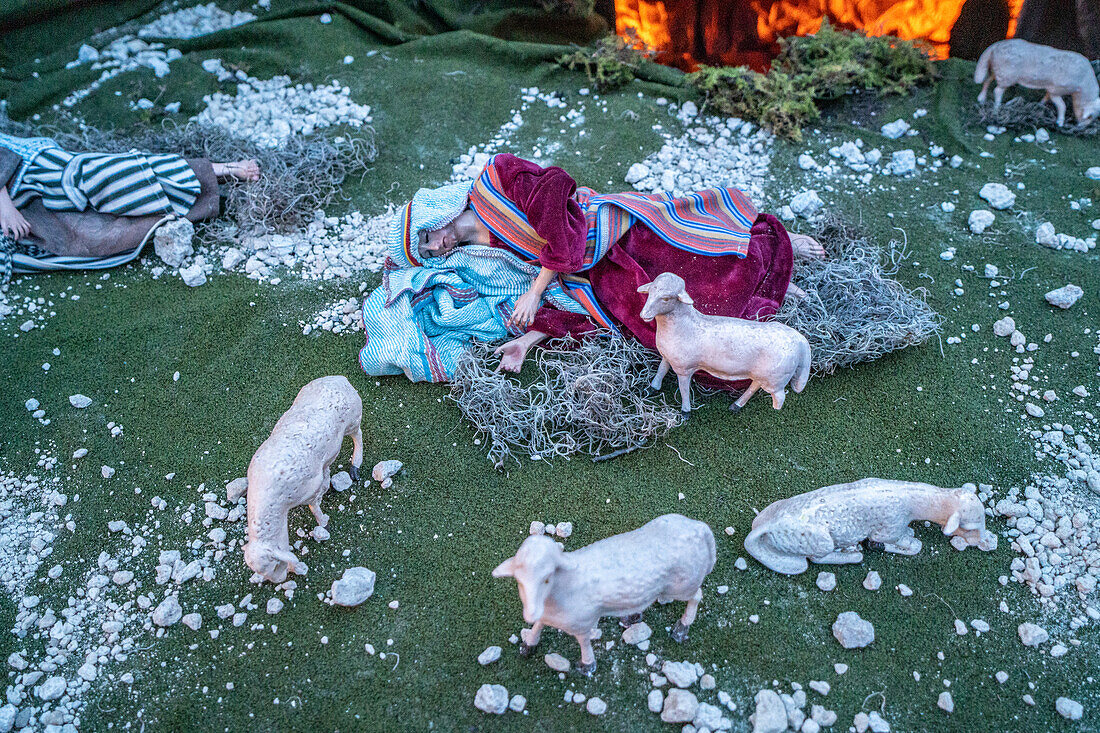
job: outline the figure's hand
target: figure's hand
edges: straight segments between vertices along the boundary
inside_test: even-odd
[[[517,299],[515,308],[507,324],[521,328],[526,328],[532,324],[541,301],[541,293],[534,292],[534,289],[530,289]]]
[[[500,356],[500,363],[495,371],[499,372],[501,369],[513,373],[518,373],[521,369],[525,359],[529,346],[529,341],[525,336],[512,340],[498,347],[494,351],[495,354]]]
[[[0,204],[0,232],[9,237],[17,241],[29,235],[31,231],[30,225],[14,205],[7,201],[2,201]]]

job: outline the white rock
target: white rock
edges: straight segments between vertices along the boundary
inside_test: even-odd
[[[826,681],[809,681],[808,687],[822,696],[827,696],[831,690],[831,685]]]
[[[226,492],[228,501],[235,503],[246,494],[248,482],[246,477],[238,477],[226,485]]]
[[[900,139],[910,128],[910,124],[903,119],[898,119],[893,122],[883,125],[880,129],[882,135],[890,139]]]
[[[1016,329],[1016,325],[1014,319],[1008,315],[993,324],[993,331],[996,336],[1001,337],[1006,337],[1011,335]]]
[[[114,468],[106,465],[101,466],[101,474],[104,479],[110,479],[116,472]]]
[[[1035,242],[1041,245],[1057,249],[1061,247],[1061,243],[1058,237],[1053,224],[1049,222],[1043,222],[1036,228]]]
[[[979,192],[979,196],[987,201],[994,209],[1001,210],[1007,209],[1013,205],[1017,196],[1003,184],[999,183],[986,183]]]
[[[939,708],[950,714],[954,711],[954,703],[951,694],[947,690],[940,693],[937,703]]]
[[[350,488],[353,482],[350,475],[347,471],[341,471],[331,477],[331,485],[334,490],[338,492],[342,492]]]
[[[48,677],[38,688],[37,693],[38,697],[45,701],[51,701],[60,698],[66,691],[67,683],[64,677],[58,676]]]
[[[1028,622],[1018,625],[1018,633],[1022,643],[1026,646],[1031,647],[1036,647],[1050,639],[1047,631],[1038,625]]]
[[[196,263],[187,268],[181,268],[179,271],[180,277],[185,284],[191,287],[197,287],[205,284],[207,280],[205,272],[200,264]]]
[[[509,702],[509,697],[507,689],[503,685],[489,684],[483,684],[478,690],[475,696],[474,706],[483,712],[500,715],[504,713],[508,708]]]
[[[777,693],[769,689],[762,689],[755,696],[756,705],[754,714],[750,716],[750,721],[753,727],[751,733],[781,733],[787,730],[788,720],[787,712],[782,700]]]
[[[69,396],[69,401],[72,406],[78,409],[82,409],[87,407],[92,404],[92,399],[80,393]]]
[[[492,645],[486,648],[477,658],[478,663],[483,666],[490,664],[499,660],[502,654],[502,650],[500,646]]]
[[[1044,297],[1049,304],[1063,309],[1067,309],[1073,306],[1083,295],[1083,290],[1078,286],[1071,283],[1058,289],[1047,292]]]
[[[625,177],[625,181],[630,184],[634,184],[646,178],[650,175],[650,170],[648,166],[643,163],[634,163],[629,168]]]
[[[1100,180],[1100,166],[1095,166],[1087,169],[1085,173],[1086,177],[1093,180]]]
[[[267,614],[272,615],[278,614],[284,607],[283,601],[278,598],[273,597],[268,600],[266,606],[266,610]]]
[[[337,605],[348,607],[354,607],[364,602],[373,594],[376,574],[372,571],[364,567],[352,567],[344,571],[343,576],[332,584],[331,589],[332,600]]]
[[[372,474],[373,480],[381,482],[395,475],[400,472],[403,466],[403,462],[396,460],[386,460],[380,462],[373,467]]]
[[[878,712],[872,711],[867,715],[869,728],[874,733],[890,733],[891,729],[889,723],[882,718]]]
[[[661,717],[662,721],[668,723],[690,723],[695,717],[698,707],[698,701],[695,695],[689,691],[677,688],[671,688],[665,697]]]
[[[912,174],[916,171],[916,157],[914,151],[907,149],[906,150],[896,151],[892,153],[891,159],[888,167],[893,174],[900,176]]]
[[[155,625],[162,627],[168,627],[173,625],[181,619],[182,615],[182,611],[177,597],[173,595],[169,595],[157,606],[152,615],[152,620]]]
[[[20,325],[20,331],[24,332],[28,332],[35,328],[35,324],[33,320],[29,319]]]
[[[819,572],[816,580],[816,584],[819,589],[823,591],[831,591],[835,589],[837,585],[835,574],[830,572],[824,572]]]
[[[599,716],[605,713],[607,709],[607,705],[600,697],[595,697],[588,699],[586,706],[586,710],[591,714],[595,716]]]
[[[311,530],[310,534],[313,539],[319,542],[323,542],[329,540],[331,536],[330,532],[324,527],[317,525]]]
[[[816,191],[811,189],[798,194],[791,200],[790,205],[791,210],[798,216],[805,218],[811,217],[819,211],[824,205],[824,203],[819,196]]]
[[[832,627],[832,631],[834,636],[842,646],[848,649],[865,647],[875,641],[873,625],[860,617],[857,613],[849,611],[839,614]]]
[[[559,522],[555,527],[554,535],[564,539],[570,537],[573,531],[573,524],[570,522]]]
[[[665,661],[662,666],[661,671],[664,676],[673,684],[681,688],[687,688],[694,684],[698,679],[698,672],[693,664],[686,662],[677,662]]]
[[[863,587],[868,590],[872,591],[876,591],[881,587],[882,583],[881,577],[878,572],[871,570],[867,575],[863,582]]]
[[[247,256],[237,248],[229,248],[224,254],[222,258],[222,268],[225,270],[232,270],[246,260]]]
[[[1078,702],[1072,699],[1065,697],[1059,697],[1056,701],[1055,706],[1058,713],[1064,718],[1070,720],[1081,720],[1083,713],[1083,706]]]
[[[632,625],[625,629],[622,634],[622,641],[627,644],[632,645],[636,645],[648,639],[652,636],[652,629],[644,622],[640,622]]]
[[[154,234],[154,251],[169,267],[178,268],[194,251],[192,244],[194,229],[193,223],[183,217],[168,222],[158,228]]]
[[[984,209],[972,210],[968,218],[968,226],[972,233],[977,234],[981,234],[990,226],[994,223],[995,219],[994,215],[991,211]]]
[[[664,695],[662,691],[658,689],[653,689],[648,693],[647,700],[647,705],[650,711],[654,713],[659,713],[662,711],[664,703]]]
[[[521,712],[525,709],[527,701],[523,695],[515,694],[511,699],[508,706],[510,710],[517,712]]]
[[[811,155],[804,153],[798,157],[798,165],[803,170],[810,170],[817,167],[817,163]]]
[[[569,670],[570,666],[570,662],[564,657],[557,653],[549,653],[544,656],[544,661],[548,667],[559,672],[565,672]]]
[[[181,623],[193,630],[198,630],[202,626],[202,615],[196,612],[183,615],[181,618]]]

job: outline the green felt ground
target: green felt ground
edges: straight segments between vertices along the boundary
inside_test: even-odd
[[[304,382],[325,374],[346,374],[363,395],[366,464],[397,457],[407,466],[388,492],[374,484],[329,498],[331,541],[309,544],[309,573],[278,617],[262,613],[273,588],[248,586],[249,572],[237,556],[220,562],[214,582],[189,582],[179,594],[185,610],[203,613],[204,631],[175,627],[121,664],[108,665],[93,689],[83,728],[101,730],[127,723],[155,730],[593,730],[671,729],[646,710],[645,654],[629,646],[599,651],[596,676],[560,679],[537,658],[522,660],[506,639],[522,627],[516,586],[489,573],[520,544],[532,519],[574,522],[569,550],[671,511],[707,521],[718,533],[718,560],[689,642],[677,646],[666,633],[680,605],[650,609],[654,654],[703,663],[737,702],[734,730],[747,730],[752,695],[762,687],[827,679],[833,692],[809,698],[839,712],[838,731],[860,710],[880,710],[897,730],[1073,730],[1054,710],[1054,698],[1065,694],[1085,704],[1084,730],[1100,726],[1095,630],[1069,632],[1018,585],[998,585],[1014,554],[1005,537],[996,553],[955,552],[936,531],[918,531],[926,549],[912,559],[871,554],[861,566],[835,567],[839,588],[828,594],[815,588],[816,569],[796,578],[781,577],[750,561],[746,572],[733,569],[754,513],[773,500],[829,484],[873,475],[956,486],[969,481],[1021,487],[1038,465],[1021,433],[1022,411],[1008,391],[1013,352],[990,332],[1002,299],[1031,340],[1055,334],[1035,358],[1063,399],[1050,408],[1049,419],[1072,419],[1069,389],[1095,380],[1096,256],[1038,248],[1030,233],[1038,219],[1082,236],[1095,213],[1070,212],[1067,199],[1100,195],[1080,173],[1097,162],[1096,141],[1056,137],[1057,155],[1001,137],[990,144],[964,122],[974,93],[969,65],[951,63],[936,87],[890,103],[856,128],[849,111],[831,113],[803,147],[776,143],[772,210],[806,184],[794,161],[806,148],[825,161],[825,138],[863,139],[888,151],[937,143],[967,159],[965,167],[893,182],[889,190],[866,193],[838,180],[821,196],[883,240],[906,237],[912,256],[899,275],[909,287],[926,287],[948,335],[967,335],[960,346],[931,343],[811,383],[776,413],[762,398],[734,417],[717,396],[654,448],[610,462],[532,462],[495,472],[442,387],[365,377],[355,364],[360,335],[302,334],[299,324],[326,304],[356,294],[359,280],[304,284],[289,275],[275,288],[231,274],[193,290],[172,277],[153,282],[146,266],[101,274],[44,276],[14,284],[12,295],[33,292],[54,302],[47,327],[20,335],[16,317],[0,322],[0,431],[4,470],[26,474],[43,447],[64,458],[83,445],[91,454],[76,465],[62,461],[77,531],[60,533],[52,559],[67,568],[59,581],[32,583],[33,592],[58,608],[103,548],[113,553],[126,542],[105,529],[112,519],[143,525],[154,494],[169,500],[149,549],[132,563],[146,593],[161,591],[152,580],[157,548],[182,549],[207,529],[182,523],[175,507],[202,506],[200,483],[217,492],[243,472],[253,452]],[[292,14],[177,45],[187,53],[165,80],[137,71],[108,82],[76,110],[94,125],[136,120],[126,101],[142,96],[183,102],[181,116],[194,114],[217,84],[198,64],[220,57],[259,78],[285,72],[298,80],[342,80],[358,102],[373,105],[380,154],[369,176],[348,186],[349,204],[368,214],[448,177],[453,158],[490,138],[518,105],[521,86],[558,90],[572,103],[586,80],[548,64],[556,49],[497,41],[463,31],[388,47],[340,13],[330,26]],[[677,90],[641,81],[610,97],[606,116],[589,104],[583,137],[536,104],[512,140],[517,153],[558,141],[552,160],[597,189],[620,189],[625,168],[661,147],[653,123],[678,132],[678,123],[653,101]],[[30,81],[28,59],[6,70],[1,90],[16,118],[44,112],[89,72],[45,72]],[[970,236],[965,223],[982,183],[1002,180],[1006,160],[1027,185],[1013,214],[1001,213],[985,237]],[[375,596],[355,611],[330,607],[316,599],[350,565],[366,565],[379,573]],[[528,697],[528,715],[485,716],[472,706],[475,690],[488,681]],[[865,650],[843,651],[829,631],[836,614],[852,609],[874,623],[877,641]],[[1015,625],[1030,620],[1048,624],[1056,640],[1083,642],[1060,660],[1021,647]],[[888,142],[876,133],[879,125],[924,106],[920,137]],[[217,620],[212,608],[252,592],[260,608],[241,629]],[[1068,281],[1083,285],[1087,296],[1069,312],[1054,312],[1041,294]],[[990,262],[1019,276],[992,295],[987,281],[961,268]],[[610,709],[599,721],[561,698],[568,688],[605,699]],[[548,631],[539,650],[578,657],[573,639]],[[953,620],[985,619],[994,629],[981,637],[955,635]],[[53,422],[44,428],[23,409],[26,398],[39,398]],[[490,643],[505,647],[502,661],[482,669],[475,658]],[[18,599],[0,597],[0,625],[11,628]],[[859,585],[870,568],[882,573],[884,589],[872,594]],[[935,706],[947,680],[956,705],[950,717]],[[95,405],[76,412],[65,399],[78,391],[93,397]],[[52,58],[54,69],[75,55],[75,40]],[[292,516],[291,531],[312,526],[305,509]],[[124,437],[109,438],[107,421],[125,425]],[[937,208],[944,199],[960,201],[952,215]],[[110,481],[99,477],[102,463],[119,469]],[[950,245],[959,250],[950,263],[937,256]],[[963,278],[966,295],[952,296],[954,279]],[[905,599],[893,588],[900,582],[916,591]],[[615,623],[603,623],[605,639],[617,638]],[[137,679],[130,687],[116,681],[127,670]],[[1002,668],[1011,676],[1003,686],[992,678]],[[834,662],[852,666],[838,678]],[[0,641],[4,659],[14,638]],[[388,656],[366,654],[367,643]]]

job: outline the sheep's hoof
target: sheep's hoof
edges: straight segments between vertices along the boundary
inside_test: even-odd
[[[348,471],[350,477],[353,483],[358,483],[360,479],[360,471],[359,467],[352,465]]]
[[[642,613],[637,613],[620,618],[619,623],[622,628],[627,628],[642,621]]]
[[[690,417],[690,411],[681,410],[681,424],[685,424],[689,421]]]
[[[735,402],[730,404],[729,410],[734,413],[738,413],[743,407]]]
[[[576,668],[577,672],[586,677],[591,677],[596,669],[597,665],[594,660],[591,664],[586,664],[579,662],[577,663]]]
[[[526,658],[530,657],[533,650],[533,647],[525,642],[521,641],[518,647],[518,652],[521,657]]]
[[[688,626],[685,626],[682,622],[677,621],[670,633],[671,638],[678,643],[682,643],[688,639]]]
[[[879,552],[885,552],[885,543],[875,541],[868,539],[864,541],[864,543],[868,551]]]

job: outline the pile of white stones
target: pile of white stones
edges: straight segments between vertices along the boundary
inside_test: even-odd
[[[311,322],[300,322],[303,335],[308,335],[316,330],[323,330],[338,334],[346,332],[360,332],[364,329],[359,297],[351,297],[338,301],[315,314]],[[365,289],[365,283],[361,287],[361,291]]]
[[[749,122],[738,119],[699,115],[693,102],[684,102],[677,113],[677,118],[690,127],[681,135],[674,138],[665,133],[666,141],[661,149],[628,169],[625,180],[637,190],[645,192],[670,192],[677,196],[712,187],[732,187],[741,190],[757,203],[764,198],[764,183],[768,177],[773,136]],[[669,105],[670,112],[678,110],[675,105]]]
[[[142,68],[150,68],[158,78],[166,77],[170,72],[169,63],[182,57],[182,53],[178,49],[168,48],[160,42],[149,42],[131,35],[123,35],[101,50],[86,44],[80,47],[77,59],[67,64],[67,68],[88,64],[93,69],[102,71],[99,77],[88,86],[70,93],[61,103],[64,107],[72,107],[100,87],[103,83],[120,74]]]
[[[1087,252],[1095,248],[1097,243],[1097,237],[1079,238],[1063,233],[1058,233],[1051,222],[1043,222],[1036,228],[1035,239],[1036,243],[1056,250],[1065,249],[1080,252]]]
[[[256,19],[255,14],[245,11],[228,12],[221,9],[214,3],[209,3],[181,9],[167,14],[142,27],[137,33],[141,38],[156,37],[186,39],[197,37],[240,25]]]
[[[192,119],[201,123],[215,126],[237,137],[247,139],[266,147],[278,147],[291,135],[309,136],[318,130],[338,125],[347,125],[356,129],[371,121],[371,107],[351,101],[349,88],[335,80],[326,85],[292,84],[288,76],[276,76],[269,80],[256,79],[239,71],[233,76],[239,81],[236,94],[216,93],[203,97],[207,107]],[[223,78],[224,68],[216,58],[203,62],[203,67]]]

